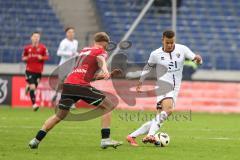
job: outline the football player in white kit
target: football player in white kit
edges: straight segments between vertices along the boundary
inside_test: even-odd
[[[59,83],[62,83],[67,75],[71,71],[74,64],[76,63],[72,62],[76,59],[72,58],[78,55],[77,51],[78,47],[78,42],[75,38],[75,31],[74,27],[69,27],[65,29],[66,36],[60,43],[59,47],[57,51],[57,55],[61,57],[59,64],[58,71],[58,75]],[[52,102],[55,103],[57,96],[58,93],[56,92],[52,99]],[[55,89],[58,89],[58,85],[56,86],[57,88]]]
[[[77,54],[78,44],[78,42],[75,38],[74,40],[75,36],[75,29],[73,27],[69,27],[65,29],[66,36],[67,37],[63,39],[60,43],[57,53],[57,55],[61,57],[59,64],[60,65],[62,64],[74,56],[78,55]]]
[[[143,82],[150,72],[153,67],[156,67],[157,81],[156,85],[157,103],[157,112],[156,117],[152,120],[145,123],[139,128],[135,131],[127,136],[127,141],[133,146],[138,146],[137,141],[136,143],[135,138],[144,134],[148,134],[141,140],[145,143],[155,143],[154,135],[160,128],[163,123],[167,118],[173,112],[180,87],[181,83],[182,77],[183,66],[185,58],[192,59],[195,63],[200,64],[202,63],[202,59],[200,55],[195,54],[187,47],[183,45],[179,44],[175,44],[175,34],[172,30],[167,30],[163,32],[162,39],[162,47],[151,52],[148,62],[144,68],[142,72],[141,77],[138,84],[136,88],[137,92],[141,92],[141,89]]]

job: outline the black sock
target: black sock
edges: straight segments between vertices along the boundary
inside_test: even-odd
[[[110,128],[102,128],[101,133],[102,139],[105,139],[110,137]]]
[[[35,90],[30,90],[30,97],[33,105],[34,103],[35,105]]]
[[[47,132],[43,131],[44,130],[39,130],[35,138],[40,141],[46,136]]]

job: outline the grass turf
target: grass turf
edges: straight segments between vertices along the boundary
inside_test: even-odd
[[[161,159],[174,160],[195,160],[200,159],[209,160],[216,159],[221,160],[232,159],[239,159],[240,155],[239,149],[240,143],[240,118],[239,114],[218,114],[196,113],[185,112],[183,113],[175,113],[164,125],[161,130],[168,133],[171,139],[170,146],[162,148],[154,146],[150,144],[145,145],[141,143],[141,138],[137,138],[140,146],[136,148],[130,146],[125,140],[126,135],[138,127],[154,114],[150,112],[114,111],[112,120],[111,133],[113,139],[124,141],[124,145],[116,149],[111,148],[104,150],[99,147],[100,143],[100,118],[83,122],[72,122],[64,121],[55,127],[46,137],[42,142],[37,150],[30,150],[27,143],[33,138],[45,119],[54,113],[52,109],[41,109],[37,112],[34,112],[30,109],[12,109],[6,106],[0,106],[0,160],[14,160],[18,159],[29,160],[86,160],[113,160],[147,160]]]

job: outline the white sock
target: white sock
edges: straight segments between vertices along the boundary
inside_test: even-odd
[[[148,133],[149,130],[151,126],[152,121],[147,121],[149,122],[144,123],[142,126],[132,133],[129,135],[132,137],[136,137],[140,135],[142,135]]]
[[[168,115],[167,114],[165,111],[160,112],[162,113],[156,115],[156,116],[152,121],[151,126],[148,133],[148,137],[150,135],[155,135],[156,133],[160,128],[160,124],[161,124],[166,120]]]
[[[105,142],[110,141],[110,138],[104,138],[106,139],[101,139],[101,142]]]
[[[158,123],[154,118],[152,121],[152,124],[149,130],[148,135],[148,136],[152,135],[156,135],[155,134],[160,128],[160,127]]]
[[[34,141],[39,144],[40,142],[38,139],[34,138]]]

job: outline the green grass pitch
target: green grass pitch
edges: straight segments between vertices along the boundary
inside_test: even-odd
[[[126,135],[141,125],[145,120],[150,118],[153,113],[149,112],[124,111],[114,110],[113,115],[111,133],[113,139],[124,141],[124,145],[117,149],[109,148],[104,150],[99,147],[100,143],[100,118],[83,122],[70,122],[64,121],[53,129],[42,142],[37,150],[30,150],[27,143],[33,138],[45,119],[54,113],[52,109],[41,109],[37,112],[34,112],[30,109],[12,109],[6,106],[0,106],[0,160],[89,160],[189,160],[195,160],[199,159],[210,160],[236,160],[240,158],[240,114],[218,114],[196,113],[184,112],[186,113],[175,113],[175,116],[168,120],[160,130],[168,133],[171,139],[169,147],[156,147],[150,144],[142,144],[140,137],[138,140],[140,146],[136,148],[130,146],[125,140]]]

